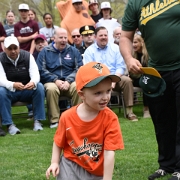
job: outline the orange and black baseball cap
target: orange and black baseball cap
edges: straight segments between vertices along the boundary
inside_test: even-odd
[[[113,82],[119,82],[121,80],[119,76],[110,74],[110,72],[107,66],[101,63],[95,62],[90,62],[86,64],[82,66],[81,66],[77,72],[76,77],[76,88],[78,92],[84,88],[85,87],[92,87],[96,85],[106,78],[109,77],[112,81]]]

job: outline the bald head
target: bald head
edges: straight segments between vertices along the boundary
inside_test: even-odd
[[[55,48],[61,51],[65,49],[68,41],[68,34],[66,29],[62,28],[59,28],[55,29],[54,37],[55,47]]]
[[[55,36],[60,33],[64,33],[68,34],[67,30],[63,28],[56,28],[54,32],[54,36]]]

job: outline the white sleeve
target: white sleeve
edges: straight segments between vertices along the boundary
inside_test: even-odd
[[[14,82],[8,80],[6,76],[6,74],[3,67],[1,61],[0,64],[0,86],[7,88],[9,91],[13,91],[13,92],[17,89],[13,88],[13,86]]]
[[[33,56],[32,55],[31,53],[30,55],[30,59],[29,70],[30,82],[34,82],[36,88],[38,82],[40,81],[40,77],[38,67]]]

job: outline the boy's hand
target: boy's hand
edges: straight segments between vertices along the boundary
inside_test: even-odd
[[[46,174],[46,178],[49,179],[50,175],[51,171],[54,178],[55,177],[59,174],[59,164],[57,163],[52,163],[48,169],[47,168]]]

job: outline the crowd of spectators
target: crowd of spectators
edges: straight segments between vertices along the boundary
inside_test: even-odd
[[[88,62],[93,61],[104,63],[108,66],[112,74],[115,74],[121,77],[121,82],[112,85],[113,91],[123,92],[127,114],[127,118],[131,121],[138,121],[138,117],[133,113],[133,82],[127,73],[127,69],[118,47],[121,31],[121,24],[115,19],[111,17],[112,10],[110,2],[104,2],[100,4],[97,0],[89,0],[88,3],[83,0],[68,0],[67,2],[63,2],[64,8],[71,7],[74,13],[78,15],[79,21],[76,20],[76,16],[72,14],[71,19],[74,19],[75,28],[69,27],[68,18],[61,16],[62,20],[60,26],[54,25],[53,18],[51,14],[47,12],[43,15],[43,23],[39,21],[35,10],[29,8],[29,4],[20,4],[18,8],[19,12],[20,20],[16,22],[15,13],[11,10],[6,11],[6,22],[4,26],[0,22],[0,35],[1,47],[0,51],[4,53],[11,62],[16,61],[14,68],[19,62],[19,53],[16,58],[12,59],[5,53],[9,50],[13,55],[14,51],[12,47],[14,44],[4,47],[4,39],[11,37],[17,38],[18,44],[16,44],[16,49],[20,52],[23,50],[29,52],[33,57],[39,70],[40,82],[44,84],[44,88],[47,105],[50,124],[50,128],[54,128],[58,126],[60,114],[60,109],[59,96],[67,96],[72,98],[72,105],[75,105],[81,102],[76,91],[75,79],[76,73],[79,67]],[[20,133],[20,131],[12,122],[8,123],[2,119],[2,125],[7,125],[9,134],[16,134],[15,132]],[[31,99],[32,104],[27,106],[30,117],[36,121],[37,120],[35,110],[36,106]],[[14,87],[8,90],[13,93],[20,91]],[[81,17],[79,16],[81,12],[86,12],[88,15]],[[13,83],[13,81],[7,76],[5,81]],[[10,128],[12,124],[16,128],[12,133]],[[8,89],[4,84],[4,80],[0,80],[1,85]],[[66,102],[62,104],[63,108],[66,108],[67,104]],[[15,99],[18,101],[25,101],[25,99]],[[12,80],[19,82],[19,78]],[[30,72],[29,81],[32,81]],[[5,135],[4,131],[0,129],[3,135]],[[1,118],[3,113],[1,109]],[[3,54],[1,52],[0,59]],[[59,7],[61,9],[61,3]],[[71,16],[68,13],[67,16]],[[43,128],[38,129],[42,130]]]

